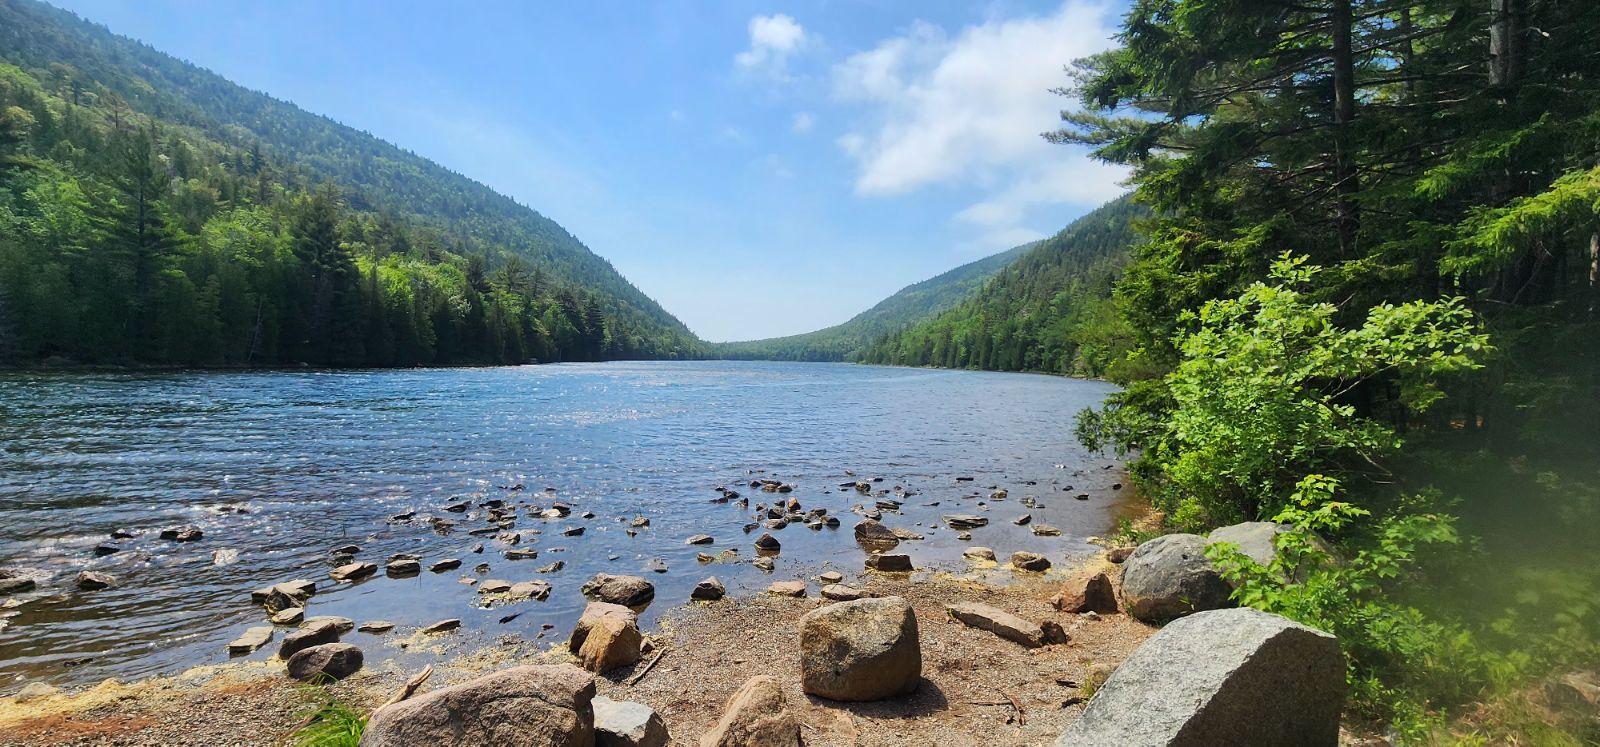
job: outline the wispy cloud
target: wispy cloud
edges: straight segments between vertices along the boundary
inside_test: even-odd
[[[1065,82],[1064,66],[1074,59],[1110,48],[1115,18],[1108,6],[1089,0],[1069,0],[1051,15],[992,20],[951,33],[931,24],[917,21],[904,32],[840,62],[833,68],[833,97],[864,108],[864,119],[835,142],[857,165],[855,192],[868,196],[904,194],[932,184],[965,183],[985,186],[989,195],[955,216],[1003,240],[1038,232],[1021,227],[1031,207],[1046,204],[1097,204],[1122,192],[1123,169],[1092,161],[1082,149],[1048,144],[1038,134],[1057,125],[1059,109],[1074,103],[1047,93]]]
[[[803,111],[795,114],[793,120],[791,128],[794,133],[807,133],[815,126],[815,118],[813,114],[809,112]]]
[[[748,26],[750,48],[735,55],[735,65],[743,71],[762,72],[781,78],[788,75],[788,60],[803,48],[808,40],[806,30],[793,18],[783,13],[769,16],[759,15],[752,18]]]

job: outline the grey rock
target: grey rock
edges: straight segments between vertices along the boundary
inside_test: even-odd
[[[1336,745],[1345,693],[1345,661],[1336,637],[1275,615],[1251,609],[1204,611],[1168,625],[1129,656],[1096,692],[1081,717],[1062,733],[1056,746],[1167,745],[1177,747],[1208,745]]]
[[[332,623],[340,634],[346,633],[354,629],[356,623],[350,618],[341,616],[325,615],[305,618],[303,626],[309,626],[325,622]]]
[[[382,634],[390,631],[395,627],[395,623],[385,620],[374,620],[361,623],[356,629],[360,632],[372,634]]]
[[[228,644],[227,648],[230,655],[243,655],[251,653],[269,643],[273,636],[273,628],[267,626],[249,627],[236,639]]]
[[[412,559],[399,559],[387,563],[385,570],[387,575],[392,576],[413,576],[419,574],[421,570],[419,561]]]
[[[979,546],[975,546],[963,550],[963,557],[970,560],[990,561],[993,562],[997,560],[995,553],[991,548]]]
[[[754,544],[757,550],[768,552],[777,552],[781,550],[781,543],[769,533],[759,536]]]
[[[280,645],[278,656],[286,660],[299,651],[313,646],[339,642],[339,631],[335,621],[323,620],[325,621],[309,622],[301,628],[287,634]]]
[[[287,673],[293,679],[309,682],[325,680],[343,680],[363,667],[364,655],[361,649],[351,644],[343,643],[330,643],[305,648],[292,655],[287,662]]]
[[[456,558],[448,558],[437,561],[430,566],[430,572],[439,573],[459,568],[462,562]]]
[[[382,708],[371,719],[359,740],[362,747],[474,747],[478,745],[502,745],[510,747],[589,747],[595,744],[593,702],[595,692],[594,675],[566,664],[549,666],[518,666],[449,687],[434,690]]]
[[[1276,537],[1292,530],[1290,526],[1271,522],[1256,521],[1237,524],[1215,529],[1206,537],[1207,545],[1226,543],[1234,545],[1244,555],[1259,565],[1269,566],[1277,556]],[[1336,563],[1338,556],[1331,545],[1319,536],[1312,534],[1311,544]]]
[[[686,544],[693,545],[708,545],[714,543],[714,538],[709,535],[702,534],[692,536],[686,540]]]
[[[590,599],[635,608],[647,606],[654,599],[655,590],[652,584],[641,577],[600,573],[593,577],[581,587],[581,594]]]
[[[666,747],[670,741],[667,729],[662,719],[648,706],[638,703],[612,700],[598,695],[592,699],[596,745],[600,747]]]
[[[159,537],[164,540],[183,542],[197,541],[203,537],[203,531],[194,525],[183,525],[185,526],[173,527],[164,529],[159,533]]]
[[[891,596],[836,603],[809,612],[800,619],[802,687],[809,694],[840,701],[874,701],[914,692],[921,682],[921,658],[919,632],[913,608],[905,599]]]
[[[1230,597],[1232,589],[1205,555],[1206,539],[1194,534],[1172,534],[1155,538],[1140,545],[1124,564],[1122,587],[1123,606],[1130,615],[1145,622],[1162,622],[1195,612],[1231,606]]]

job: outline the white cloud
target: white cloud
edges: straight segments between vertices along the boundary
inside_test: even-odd
[[[784,14],[777,14],[770,16],[756,16],[751,19],[748,26],[750,48],[735,55],[735,63],[741,69],[748,71],[764,71],[776,77],[786,77],[788,60],[805,46],[808,38],[804,29],[794,18]]]
[[[680,110],[674,109],[669,112],[669,118],[675,122],[680,122],[684,121],[685,117],[684,113]]]
[[[1092,161],[1081,148],[1047,144],[1039,134],[1059,125],[1058,111],[1076,103],[1047,92],[1067,82],[1064,67],[1075,59],[1110,48],[1115,19],[1110,7],[1091,0],[1068,0],[1051,15],[989,20],[951,35],[931,24],[917,22],[901,35],[882,40],[874,48],[853,55],[833,68],[833,97],[863,107],[865,117],[835,143],[858,164],[854,190],[861,195],[901,195],[929,185],[953,183],[974,184],[987,188],[989,195],[956,216],[964,222],[985,227],[994,235],[1022,236],[1020,224],[1031,207],[1048,204],[1098,204],[1120,193],[1124,169]]]
[[[805,110],[794,115],[792,126],[793,133],[805,133],[810,131],[813,127],[815,123],[815,118],[813,114]]]

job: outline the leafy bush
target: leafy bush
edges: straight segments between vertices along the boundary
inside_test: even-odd
[[[1178,527],[1197,527],[1272,516],[1287,506],[1285,500],[1308,474],[1324,474],[1342,482],[1388,480],[1385,459],[1398,453],[1402,443],[1394,422],[1428,409],[1443,396],[1435,383],[1441,376],[1478,367],[1489,346],[1471,313],[1457,300],[1374,305],[1361,326],[1349,330],[1335,323],[1340,311],[1334,304],[1314,301],[1305,292],[1320,269],[1286,253],[1273,265],[1270,282],[1254,282],[1236,298],[1212,300],[1183,318],[1191,328],[1174,339],[1182,359],[1162,381],[1127,390],[1107,410],[1081,415],[1079,433],[1091,447],[1108,444],[1145,449],[1135,474],[1152,487],[1155,501]],[[1355,398],[1386,400],[1393,415],[1388,422],[1358,414]],[[1169,416],[1152,418],[1153,402]]]
[[[1343,533],[1372,516],[1369,511],[1338,499],[1339,481],[1321,474],[1304,477],[1286,505],[1273,519],[1291,528],[1277,537],[1278,557],[1263,567],[1226,542],[1209,546],[1206,553],[1235,587],[1234,598],[1240,604],[1276,613],[1337,635],[1347,659],[1350,702],[1356,713],[1373,718],[1392,719],[1400,731],[1414,735],[1435,725],[1427,715],[1433,703],[1462,701],[1474,697],[1488,681],[1490,663],[1465,629],[1432,618],[1419,609],[1396,601],[1393,593],[1425,550],[1459,544],[1453,517],[1429,510],[1427,498],[1410,498],[1406,510],[1377,521],[1348,558],[1331,556],[1321,536]]]

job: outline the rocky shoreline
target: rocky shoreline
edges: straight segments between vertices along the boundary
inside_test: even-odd
[[[562,646],[504,636],[488,646],[456,651],[418,674],[391,663],[365,668],[361,649],[338,639],[355,625],[343,619],[309,619],[282,640],[275,660],[199,668],[181,676],[98,686],[70,693],[40,687],[0,701],[0,745],[109,744],[284,744],[317,706],[331,698],[372,716],[361,744],[377,747],[424,743],[700,744],[704,747],[751,745],[1007,745],[1116,743],[1116,735],[1137,733],[1141,744],[1200,744],[1182,732],[1235,741],[1266,729],[1298,743],[1335,743],[1343,694],[1343,661],[1334,638],[1270,614],[1226,608],[1226,598],[1172,608],[1216,570],[1187,549],[1187,535],[1167,535],[1134,548],[1116,547],[1085,561],[1038,569],[1032,553],[1019,552],[1003,567],[983,548],[973,548],[964,573],[877,571],[804,573],[742,598],[707,592],[667,613],[657,631],[641,631],[636,614],[655,599],[645,578],[599,574],[582,587],[591,603]],[[449,619],[414,634],[399,645],[432,646],[453,637]],[[304,587],[283,583],[260,592],[264,602],[294,603]],[[1232,528],[1242,549],[1275,526]],[[871,519],[857,525],[864,536],[881,532]],[[1158,597],[1160,615],[1136,611]],[[1181,621],[1156,629],[1167,613]]]

